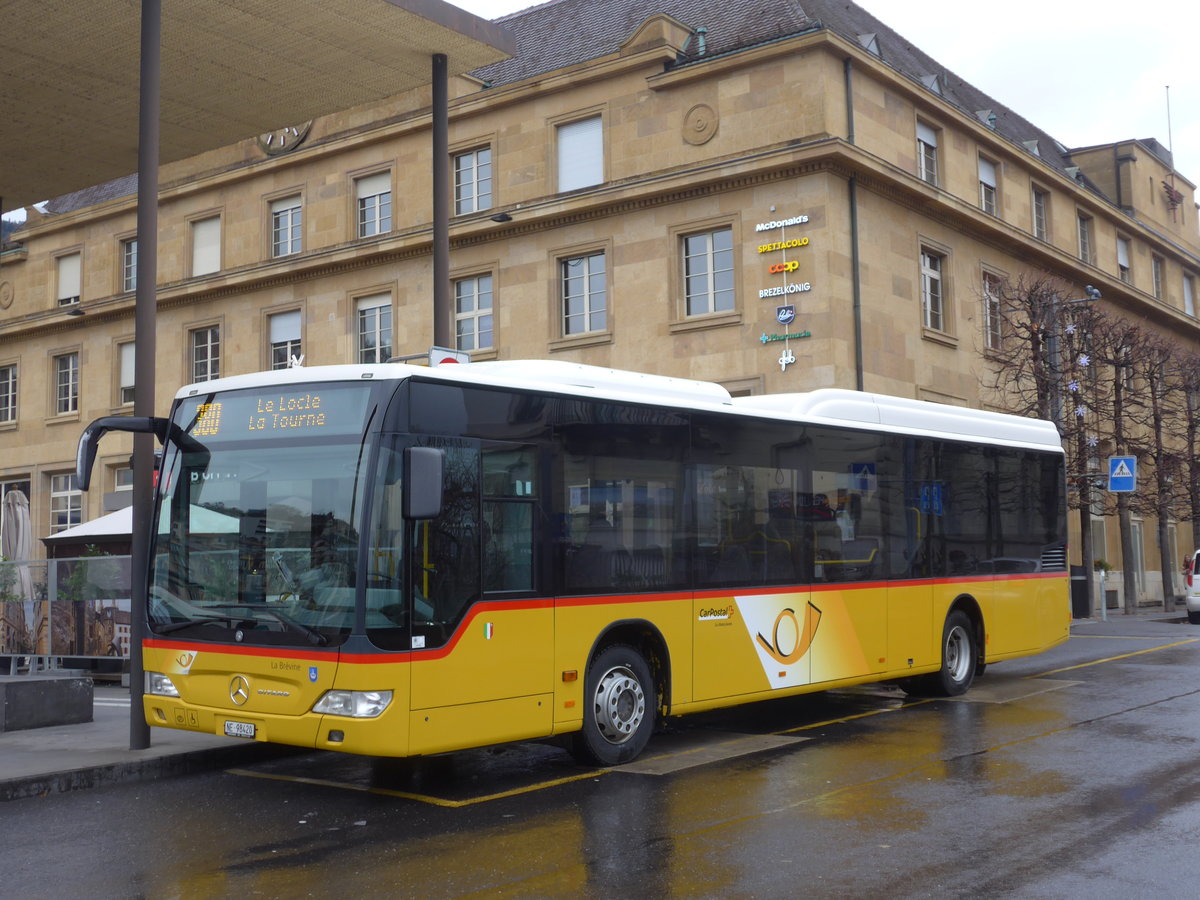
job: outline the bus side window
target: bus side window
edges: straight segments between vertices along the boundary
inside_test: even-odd
[[[531,447],[498,444],[484,447],[482,458],[482,491],[483,591],[488,592],[532,591],[534,585],[534,508],[540,493],[536,448]]]

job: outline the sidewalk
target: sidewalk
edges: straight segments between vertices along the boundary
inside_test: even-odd
[[[150,728],[150,748],[137,751],[129,749],[130,694],[127,689],[98,684],[94,689],[93,722],[0,733],[0,802],[22,798],[237,765],[288,752],[290,748],[180,730]],[[1188,637],[1200,637],[1200,627],[1187,624],[1185,612],[1164,612],[1161,607],[1141,610],[1131,616],[1113,609],[1105,622],[1098,618],[1073,619],[1071,634],[1091,635],[1095,634],[1165,636],[1174,633]]]
[[[0,802],[53,793],[187,773],[241,763],[280,753],[285,748],[213,735],[162,728],[150,728],[150,747],[145,750],[130,750],[130,695],[128,689],[99,685],[94,688],[93,722],[0,732]]]

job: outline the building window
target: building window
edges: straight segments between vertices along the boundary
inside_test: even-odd
[[[119,387],[118,396],[119,404],[124,405],[133,404],[135,397],[135,342],[128,342],[118,345],[119,361]]]
[[[302,225],[302,215],[301,198],[296,196],[271,201],[272,256],[277,258],[301,252]]]
[[[138,245],[137,238],[120,241],[121,257],[121,288],[123,292],[132,292],[136,290],[137,280],[137,267]]]
[[[1080,212],[1077,218],[1078,224],[1079,258],[1086,263],[1094,264],[1093,218]]]
[[[921,287],[923,323],[926,328],[944,332],[944,301],[943,274],[945,257],[928,249],[923,248],[921,252]]]
[[[920,178],[933,186],[938,184],[938,160],[937,156],[938,132],[932,127],[922,122],[917,122],[918,173]]]
[[[391,173],[385,172],[357,179],[355,183],[357,218],[357,236],[361,238],[384,234],[392,230],[392,206]]]
[[[191,354],[191,382],[201,382],[220,378],[220,330],[218,324],[192,330],[190,334]]]
[[[77,485],[76,476],[72,474],[51,475],[50,499],[51,503],[51,533],[59,532],[78,525],[82,522],[82,494]]]
[[[1049,193],[1034,187],[1032,198],[1033,220],[1033,228],[1035,237],[1043,241],[1049,241],[1049,220],[1048,215]]]
[[[13,364],[0,366],[0,423],[16,422],[17,417],[17,366]]]
[[[392,313],[391,298],[389,294],[380,294],[361,298],[357,301],[358,337],[358,362],[363,363],[384,363],[392,356]]]
[[[607,284],[604,252],[560,260],[561,292],[563,315],[563,334],[567,336],[607,330]]]
[[[301,346],[301,313],[298,309],[269,316],[268,327],[270,350],[270,369],[283,369],[290,365],[293,358],[299,363],[303,358]]]
[[[129,467],[119,467],[114,470],[114,491],[119,492],[125,492],[132,491],[134,482],[133,468]]]
[[[996,164],[981,157],[978,161],[980,208],[986,213],[997,216],[997,177]]]
[[[221,266],[221,220],[219,215],[192,222],[192,266],[191,275],[195,277],[218,272]]]
[[[997,350],[1001,348],[1003,334],[1002,327],[1002,305],[1003,285],[1000,277],[992,273],[985,272],[983,276],[984,336],[986,350]]]
[[[493,307],[493,277],[489,274],[455,281],[457,349],[466,351],[492,348],[494,340]]]
[[[601,183],[603,179],[603,140],[602,117],[597,116],[557,126],[558,179],[558,191],[563,192]]]
[[[1131,283],[1130,254],[1130,240],[1123,237],[1117,237],[1117,250],[1118,272],[1120,280],[1126,283]]]
[[[1194,317],[1196,316],[1194,278],[1190,275],[1185,275],[1183,279],[1183,287],[1184,309],[1185,313]]]
[[[459,215],[487,209],[492,206],[492,176],[491,149],[487,147],[460,154],[454,156],[455,198],[455,214]]]
[[[54,357],[55,383],[55,414],[64,414],[78,411],[79,397],[79,355],[76,351]]]
[[[1152,266],[1153,292],[1155,299],[1163,300],[1163,269],[1164,265],[1162,257],[1156,256],[1152,256]]]
[[[73,253],[57,257],[57,301],[59,306],[65,306],[74,305],[80,303],[81,285],[81,254]]]
[[[684,290],[686,315],[695,316],[733,310],[735,297],[734,286],[733,249],[732,228],[722,228],[707,232],[685,236],[683,241]]]

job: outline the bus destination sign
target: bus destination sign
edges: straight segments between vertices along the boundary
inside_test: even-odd
[[[369,389],[358,385],[306,385],[302,390],[270,390],[232,391],[184,401],[179,412],[180,424],[194,437],[224,439],[284,437],[319,434],[353,434],[362,430]]]

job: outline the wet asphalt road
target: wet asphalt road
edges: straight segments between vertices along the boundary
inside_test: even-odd
[[[993,665],[965,699],[918,702],[887,686],[820,694],[674,721],[636,765],[613,771],[583,770],[556,746],[525,744],[423,760],[383,761],[320,753],[298,753],[254,767],[10,802],[0,806],[0,880],[3,896],[29,898],[343,898],[580,897],[610,898],[975,897],[1188,897],[1200,894],[1200,627],[1139,620],[1075,626],[1071,642],[1041,657]]]

